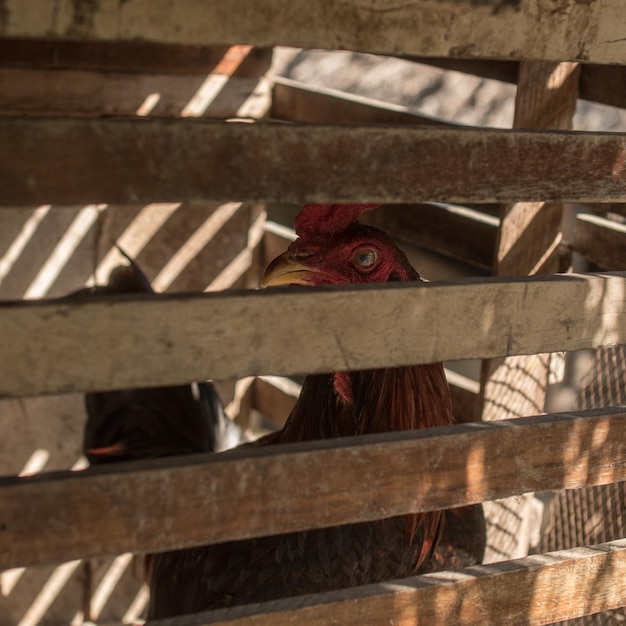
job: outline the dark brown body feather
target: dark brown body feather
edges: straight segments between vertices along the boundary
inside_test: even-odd
[[[452,511],[403,516],[383,520],[228,543],[156,555],[151,574],[151,600],[149,618],[154,619],[192,612],[324,591],[406,577],[419,572],[453,569],[480,562],[484,551],[485,531],[482,510],[479,506]],[[340,374],[347,376],[352,390],[352,403],[342,400],[335,390],[336,375],[307,376],[299,399],[283,429],[266,437],[254,445],[264,445],[446,425],[452,423],[449,392],[441,364]]]

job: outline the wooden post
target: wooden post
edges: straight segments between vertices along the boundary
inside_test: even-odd
[[[520,202],[503,206],[492,272],[495,276],[516,276],[558,272],[559,266],[559,247],[562,237],[561,227],[563,208],[562,203]],[[543,412],[549,371],[549,353],[483,361],[481,375],[481,390],[478,400],[478,414],[482,422],[524,416]],[[520,66],[514,120],[514,128],[570,130],[578,93],[579,67],[577,63],[522,62]],[[488,547],[485,557],[486,562],[527,555],[530,533],[540,520],[537,502],[531,493],[521,498],[510,498],[484,504],[489,523]]]

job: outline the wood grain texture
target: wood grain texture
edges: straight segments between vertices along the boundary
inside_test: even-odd
[[[392,624],[403,626],[450,624],[465,626],[482,626],[486,624],[539,626],[619,607],[626,603],[626,539],[605,544],[550,553],[497,564],[470,567],[460,571],[426,575],[357,588],[250,606],[186,616],[177,619],[150,622],[152,626],[283,626],[304,622],[308,626],[323,626],[340,623],[345,626],[386,626]]]
[[[498,219],[478,211],[452,205],[438,204],[404,205],[403,204],[386,205],[364,215],[360,220],[376,226],[391,233],[394,238],[444,255],[448,257],[482,269],[491,269],[498,232]]]
[[[561,203],[531,203],[525,202],[504,206],[501,213],[501,220],[493,270],[494,275],[507,276],[557,272],[558,266],[545,266],[546,259],[556,258],[550,254],[562,240],[561,225],[563,208]],[[576,63],[523,62],[520,66],[515,106],[514,127],[528,129],[561,130],[571,130],[577,101],[580,66]]]
[[[225,118],[237,117],[239,110],[261,81],[260,77],[247,77],[231,76],[226,79],[224,74],[148,74],[65,70],[52,71],[43,69],[0,68],[0,111],[2,115],[10,114],[14,115],[117,116],[151,115],[157,117],[179,117],[187,114],[188,104],[194,101],[211,80],[215,81],[212,97],[206,97],[203,105],[194,113],[195,117]],[[156,104],[145,109],[151,98]]]
[[[174,74],[215,73],[229,45],[216,46],[164,44],[141,41],[118,41],[113,45],[107,41],[72,41],[66,40],[0,39],[0,67],[85,70],[120,72],[170,73]],[[626,66],[592,64],[581,67],[580,97],[592,101],[619,107],[626,107]],[[424,57],[411,57],[413,61],[512,83],[518,82],[518,61]],[[237,77],[257,77],[268,69],[271,59],[271,49],[256,48],[248,54],[244,63],[237,68]]]
[[[558,246],[562,240],[561,228],[563,207],[561,203],[519,202],[502,206],[492,271],[496,276],[520,276],[558,272]],[[520,65],[515,107],[514,126],[520,128],[571,130],[578,94],[579,65],[574,63],[523,62]],[[484,362],[482,366],[481,392],[483,397],[482,420],[490,420],[534,414],[543,410],[548,377],[548,356],[538,355],[518,356],[499,362]]]
[[[465,424],[442,428],[240,450],[216,455],[198,455],[114,465],[81,472],[67,472],[23,478],[5,478],[0,483],[0,569],[100,555],[162,550],[388,517],[414,511],[434,510],[538,490],[547,490],[613,482],[626,479],[626,414],[623,407],[582,413],[541,416],[491,424]]]
[[[626,204],[622,203],[612,203],[609,202],[605,203],[596,203],[598,204],[591,203],[587,205],[589,209],[599,213],[614,213],[626,217]]]
[[[203,200],[230,201],[247,199],[286,202],[400,202],[439,201],[462,203],[526,200],[626,201],[626,134],[606,134],[408,127],[296,125],[256,123],[242,124],[200,120],[124,119],[57,119],[0,117],[0,197],[5,205],[168,202]]]
[[[617,107],[626,108],[626,66],[602,65],[586,65],[581,68],[580,91],[580,96],[585,99],[595,102]]]
[[[623,8],[621,0],[560,2],[547,5],[529,0],[457,0],[442,2],[419,0],[404,4],[386,0],[365,3],[355,0],[310,3],[303,0],[266,0],[254,3],[244,0],[180,0],[173,11],[168,0],[92,0],[88,3],[69,0],[4,0],[0,37],[121,41],[136,40],[182,44],[233,44],[244,43],[262,46],[286,45],[308,48],[343,48],[377,53],[453,57],[487,57],[505,59],[579,60],[598,63],[624,63],[626,45],[622,32]]]
[[[602,269],[609,269],[622,270],[626,269],[626,225],[621,223],[590,214],[578,214],[572,246],[574,250]]]
[[[626,66],[589,64],[580,66],[580,97],[590,101],[622,108],[626,108]],[[412,58],[416,62],[428,64],[445,69],[458,71],[510,83],[516,83],[518,78],[519,63],[512,61],[499,61],[480,59],[424,58]]]
[[[288,375],[374,368],[430,362],[591,348],[626,342],[626,275],[619,274],[569,275],[527,279],[469,279],[458,282],[361,286],[339,289],[327,288],[277,289],[197,295],[125,296],[115,300],[11,302],[0,305],[0,324],[3,330],[0,340],[0,396],[10,396],[179,384],[206,379],[228,380],[259,374]]]
[[[562,239],[563,203],[529,202],[502,205],[492,273],[498,276],[522,276],[557,272],[559,266],[558,247]],[[544,349],[542,354],[518,355],[502,359],[483,361],[481,371],[481,391],[478,397],[477,414],[484,421],[514,418],[539,413],[544,410],[549,371],[549,349]],[[534,62],[522,61],[519,66],[518,82],[515,105],[514,128],[571,130],[578,94],[579,65],[575,63]],[[527,555],[529,546],[527,533],[522,532],[525,519],[531,515],[531,495],[521,499],[511,498],[485,504],[485,513],[488,525],[488,535],[485,562]]]
[[[406,107],[322,87],[312,87],[302,83],[282,77],[275,77],[272,98],[272,110],[271,114],[274,119],[297,122],[342,124],[394,124],[433,125],[437,126],[450,125],[438,119],[420,115]]]
[[[91,41],[0,39],[0,67],[7,68],[54,70],[81,70],[99,72],[174,74],[210,74],[231,75],[234,71],[239,78],[253,78],[263,74],[270,68],[273,50],[255,48],[250,50],[248,46],[201,46],[167,45],[138,41],[118,41],[113,45],[109,42]]]

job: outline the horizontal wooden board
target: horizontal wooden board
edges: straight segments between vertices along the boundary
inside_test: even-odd
[[[626,47],[622,31],[623,15],[622,1],[560,3],[557,7],[538,4],[532,0],[457,0],[445,2],[422,0],[403,5],[390,0],[367,3],[350,0],[341,3],[275,0],[251,3],[247,0],[179,0],[175,12],[167,0],[135,0],[128,2],[113,0],[92,0],[85,4],[71,0],[4,0],[0,37],[120,41],[137,40],[183,44],[211,44],[244,43],[261,46],[286,45],[309,48],[343,48],[380,53],[453,57],[484,57],[516,59],[578,60],[601,63],[624,63]]]
[[[220,118],[237,117],[239,110],[259,85],[261,79],[257,77],[228,76],[223,72],[215,74],[143,74],[65,70],[51,71],[42,69],[0,68],[0,115],[47,115],[124,116],[147,115],[158,117],[175,117],[186,116]]]
[[[9,39],[0,39],[0,66],[26,69],[63,70],[88,70],[98,72],[200,74],[232,75],[234,71],[241,78],[257,77],[265,73],[271,65],[272,50],[256,48],[250,50],[248,46],[201,46],[167,45],[138,41],[119,41],[112,45],[108,42],[98,41],[88,41]]]
[[[603,214],[612,213],[626,217],[626,203],[614,203],[606,202],[604,203],[588,203],[586,207],[591,210]]]
[[[583,349],[626,343],[626,275],[617,273],[505,279],[492,278],[415,284],[401,283],[353,287],[250,290],[198,295],[122,296],[116,299],[95,298],[88,301],[7,302],[0,305],[0,354],[0,397],[176,384],[205,379],[229,380],[251,375],[288,375],[406,365],[416,363]]]
[[[580,78],[580,97],[592,101],[608,105],[622,108],[626,108],[626,66],[600,65],[591,65],[589,66],[582,66]]]
[[[590,101],[622,108],[626,108],[626,66],[586,64],[580,67],[579,97]],[[412,58],[416,62],[428,64],[448,70],[452,70],[510,83],[516,83],[519,75],[519,63],[512,61],[497,61],[481,59],[423,58]]]
[[[426,511],[484,501],[527,492],[605,484],[626,479],[626,412],[622,409],[533,417],[487,424],[464,424],[451,427],[240,450],[218,455],[200,455],[113,465],[84,472],[66,472],[23,478],[5,478],[0,483],[0,569],[72,559],[78,557],[161,550],[388,517],[412,511]]]
[[[626,169],[620,166],[626,152],[626,134],[606,134],[434,128],[403,126],[344,126],[228,123],[202,120],[126,119],[0,118],[0,200],[6,205],[168,202],[201,200],[230,201],[251,199],[282,202],[373,201],[410,204],[421,201],[478,202],[563,200],[568,201],[626,201]]]
[[[275,77],[273,89],[271,115],[274,119],[297,122],[321,123],[378,124],[406,124],[447,125],[438,119],[420,115],[406,107],[326,88],[308,86],[300,82],[281,77]]]
[[[157,43],[141,41],[117,41],[114,46],[105,41],[76,41],[62,40],[0,39],[0,67],[87,70],[107,72],[177,73],[228,73],[229,64],[224,64],[224,57],[231,46],[182,45]],[[592,101],[619,107],[626,107],[626,67],[613,65],[590,65],[581,67],[580,86],[580,97]],[[413,58],[414,61],[512,83],[517,81],[519,64],[515,61],[499,61],[480,59],[434,58]],[[245,55],[245,61],[237,66],[237,77],[258,77],[268,69],[271,61],[271,49],[255,48]],[[282,80],[279,92],[284,91]],[[227,56],[232,59],[233,51]],[[285,101],[280,93],[279,100]]]
[[[462,626],[482,626],[486,624],[539,626],[620,607],[626,604],[626,540],[622,539],[610,543],[531,556],[516,560],[466,568],[457,572],[430,574],[344,590],[185,616],[176,620],[176,626],[282,626],[302,623],[311,626],[323,626],[340,623],[345,626],[386,626],[393,624],[408,626],[451,624]],[[150,626],[172,626],[172,620],[155,620]]]
[[[626,270],[626,225],[612,220],[589,214],[579,214],[577,217],[573,243],[573,249],[578,252],[601,269],[618,270]]]
[[[397,239],[438,253],[473,266],[491,270],[495,253],[496,240],[498,233],[499,219],[476,210],[458,206],[441,204],[401,205],[386,205],[364,215],[362,219],[389,232]]]

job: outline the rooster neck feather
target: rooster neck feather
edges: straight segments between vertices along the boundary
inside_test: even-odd
[[[300,397],[282,430],[267,439],[266,443],[285,443],[357,435],[399,431],[447,425],[453,423],[450,394],[442,364],[431,364],[354,372],[350,373],[352,402],[346,402],[335,386],[335,375],[320,375],[308,376],[305,380]],[[442,531],[443,511],[434,511],[422,514],[410,514],[406,516],[407,542],[411,543],[420,529],[422,546],[415,567],[416,571],[433,552],[437,545]]]
[[[352,403],[345,402],[335,388],[335,377],[331,375],[313,375],[306,378],[299,398],[283,429],[275,436],[274,441],[284,443],[356,435],[399,431],[447,425],[453,423],[450,395],[442,365],[438,363],[394,368],[358,371],[349,374],[352,390]]]

